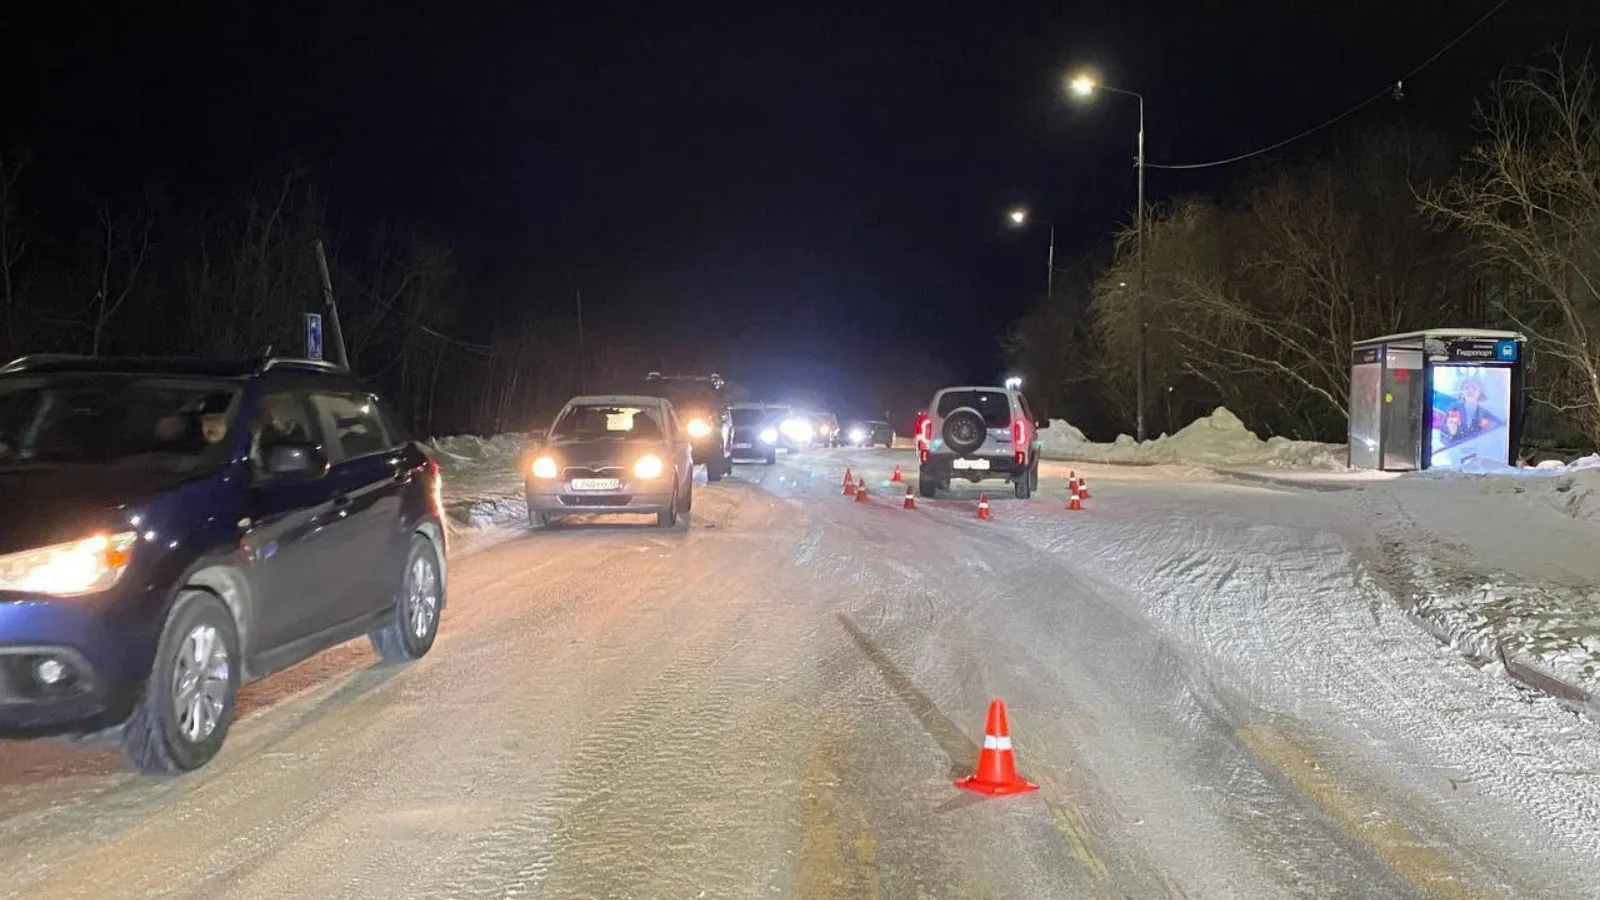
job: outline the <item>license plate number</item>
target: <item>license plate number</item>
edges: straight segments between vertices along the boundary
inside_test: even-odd
[[[991,467],[988,459],[964,459],[958,458],[952,461],[953,468],[967,470],[987,470]]]
[[[734,443],[733,445],[734,449],[750,449],[753,444],[746,442],[740,443]]]
[[[571,482],[572,489],[576,491],[602,491],[615,490],[620,487],[620,480],[615,478],[574,478]]]

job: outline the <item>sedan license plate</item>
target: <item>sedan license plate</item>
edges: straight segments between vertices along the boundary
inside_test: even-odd
[[[953,460],[952,465],[953,469],[972,470],[987,470],[991,467],[988,459],[966,459],[958,458]]]
[[[734,449],[750,449],[752,446],[752,444],[747,442],[742,442],[738,443],[734,443],[733,446]]]
[[[615,478],[574,478],[571,482],[572,489],[576,491],[604,491],[615,490],[620,487],[620,480]]]

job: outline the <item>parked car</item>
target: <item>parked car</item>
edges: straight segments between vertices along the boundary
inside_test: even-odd
[[[732,454],[735,460],[759,459],[770,465],[775,463],[777,450],[783,440],[779,427],[788,408],[752,403],[733,404],[730,412],[733,428]]]
[[[531,524],[549,527],[564,515],[576,513],[654,513],[659,527],[672,527],[692,509],[693,467],[691,443],[686,430],[670,402],[658,397],[635,395],[575,396],[559,412],[523,476]]]
[[[715,482],[732,472],[733,460],[731,448],[733,428],[729,414],[729,402],[724,392],[724,380],[718,375],[679,375],[650,372],[637,393],[664,398],[671,402],[684,423],[692,448],[694,464],[705,466],[708,481]]]
[[[433,646],[446,596],[446,545],[439,471],[381,400],[339,368],[307,360],[274,359],[248,364],[204,360],[29,357],[0,367],[0,737],[68,735],[115,740],[132,764],[145,772],[191,771],[216,756],[232,723],[238,688],[363,633],[386,662],[419,659]]]
[[[820,413],[815,415],[813,424],[815,429],[817,443],[822,446],[831,447],[840,446],[842,438],[839,423],[834,413]]]
[[[875,420],[862,420],[848,423],[843,429],[843,443],[849,446],[860,447],[881,446],[892,449],[895,437],[894,430],[888,422]]]
[[[1037,487],[1039,455],[1043,445],[1038,432],[1049,425],[1046,420],[1036,420],[1020,390],[1008,387],[971,386],[945,388],[935,393],[926,413],[918,418],[916,441],[920,460],[919,491],[924,497],[935,497],[938,489],[947,489],[956,476],[973,483],[988,479],[1002,479],[1010,482],[1018,499],[1028,499]]]

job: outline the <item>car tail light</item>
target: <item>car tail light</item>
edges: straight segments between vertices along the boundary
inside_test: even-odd
[[[1027,448],[1025,442],[1025,426],[1022,420],[1012,420],[1012,439],[1016,463],[1021,464],[1026,461]]]
[[[444,515],[442,496],[442,474],[438,462],[429,458],[426,463],[427,476],[430,482],[430,496],[435,515],[442,520]]]
[[[932,435],[932,424],[931,417],[925,414],[919,414],[916,423],[917,440],[925,447],[931,445]]]

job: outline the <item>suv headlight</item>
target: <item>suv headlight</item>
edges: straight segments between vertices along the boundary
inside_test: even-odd
[[[663,463],[660,457],[654,454],[648,454],[638,459],[633,468],[633,475],[640,479],[653,479],[661,477],[663,470]]]
[[[780,428],[785,436],[798,443],[805,443],[811,441],[814,435],[812,426],[804,420],[796,418],[791,418],[781,423]]]
[[[772,427],[766,427],[761,431],[759,436],[762,441],[769,444],[777,442],[778,433],[776,429]]]
[[[710,424],[702,418],[693,418],[688,421],[686,425],[686,430],[690,437],[696,439],[703,438],[711,434],[712,429]]]
[[[104,590],[114,585],[128,566],[137,535],[132,531],[109,535],[95,535],[76,541],[0,556],[0,589],[56,595],[86,594]]]
[[[532,466],[532,473],[535,478],[544,479],[553,479],[559,477],[559,468],[555,460],[549,456],[541,456],[535,460]]]

